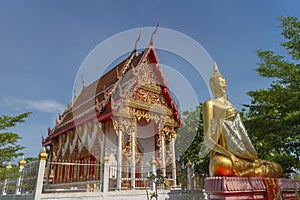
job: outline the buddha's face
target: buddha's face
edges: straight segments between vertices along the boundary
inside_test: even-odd
[[[226,94],[227,85],[226,84],[226,80],[222,77],[218,77],[215,81],[215,95],[218,96],[222,96]]]

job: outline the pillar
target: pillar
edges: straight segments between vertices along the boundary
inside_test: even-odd
[[[192,184],[192,164],[190,160],[189,160],[187,164],[186,163],[187,169],[187,190],[191,190],[193,189]]]
[[[17,180],[17,182],[15,194],[21,194],[21,188],[20,188],[22,180],[22,175],[20,175],[20,176]],[[22,172],[26,163],[25,158],[24,160],[24,156],[22,156],[22,158],[20,162],[19,163],[19,172]]]
[[[7,179],[8,181],[7,176],[4,181],[2,191],[2,195],[6,195]],[[6,166],[7,171],[8,169],[9,171],[12,167],[10,163]]]
[[[98,173],[97,176],[99,175],[100,178],[100,180],[103,180],[103,178],[104,174],[103,176],[104,165],[105,149],[104,143],[105,145],[105,139],[104,135],[105,137],[105,132],[106,130],[103,131],[101,122],[99,122],[99,129],[101,129],[101,133],[100,138],[101,136],[100,152],[100,167],[99,174]],[[100,184],[104,184],[102,182],[100,181]]]
[[[176,177],[177,179],[176,170],[176,163],[175,148],[175,140],[176,136],[175,132],[172,132],[171,135],[171,140],[172,156],[172,172],[173,182],[173,186],[175,187],[177,186],[177,182]]]
[[[43,185],[44,173],[46,165],[47,154],[45,148],[40,152],[39,157],[39,166],[37,178],[36,187],[34,191],[34,199],[40,199],[40,195],[42,194]]]
[[[3,184],[2,191],[2,195],[6,195],[6,191],[7,179],[5,179]]]
[[[162,166],[162,173],[165,178],[166,176],[166,167],[165,158],[166,154],[165,145],[165,139],[164,132],[161,132],[161,153],[162,157],[161,155],[162,161],[161,160]]]
[[[121,129],[119,129],[118,132],[118,141],[117,158],[117,189],[120,190],[122,185],[122,135],[123,133]]]
[[[157,174],[156,164],[157,164],[154,157],[153,157],[151,161],[151,172],[155,177]],[[150,183],[150,187],[152,191],[155,191],[156,187],[156,185],[154,181],[151,181]]]
[[[135,179],[136,163],[136,159],[135,144],[136,146],[135,139],[135,134],[136,134],[134,130],[131,133],[131,187],[134,188],[135,188]]]
[[[109,156],[106,155],[104,158],[104,164],[103,179],[103,184],[102,189],[104,190],[101,190],[105,193],[109,192],[108,191],[109,183],[109,166],[108,164],[109,160]]]

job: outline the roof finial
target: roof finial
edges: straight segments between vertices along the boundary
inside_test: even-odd
[[[140,39],[141,35],[141,29],[138,36],[138,38],[136,40],[134,48],[134,50],[137,50],[137,45]]]
[[[156,27],[151,36],[151,41],[150,39],[149,45],[153,45],[153,38],[158,29],[159,25],[159,22],[157,18],[156,21],[157,22]]]
[[[86,86],[84,84],[84,82],[83,73],[81,76],[82,87]]]
[[[76,93],[76,89],[75,84],[73,90],[74,90],[73,93],[74,93],[73,97],[73,101],[76,97],[78,95]]]

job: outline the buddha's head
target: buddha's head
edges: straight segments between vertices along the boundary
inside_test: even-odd
[[[223,96],[226,94],[227,84],[226,86],[226,81],[223,75],[221,75],[218,69],[216,62],[214,62],[214,74],[211,76],[209,81],[211,89],[212,92],[215,97],[215,98]]]

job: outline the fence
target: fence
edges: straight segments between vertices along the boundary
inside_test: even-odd
[[[104,164],[84,161],[84,162],[47,162],[47,155],[45,151],[41,151],[39,160],[25,165],[20,171],[16,178],[8,177],[0,181],[0,199],[8,199],[10,198],[21,199],[42,199],[47,193],[56,192],[75,192],[96,191],[101,192],[105,195],[108,190],[124,190],[131,189],[142,190],[151,188],[152,191],[156,188],[170,189],[173,185],[174,180],[165,176],[165,181],[166,185],[162,183],[156,184],[148,178],[153,174],[157,175],[159,170],[156,166],[155,160],[151,160],[151,166],[135,165],[137,166],[125,165],[119,166],[109,162],[110,158],[105,155]],[[120,168],[121,172],[117,173]]]
[[[131,172],[133,167],[135,170],[135,175],[134,182],[135,180],[134,188],[137,189],[142,189],[149,188],[150,186],[150,182],[148,178],[149,177],[151,173],[150,172],[151,168],[148,166],[140,166],[122,165],[121,188],[119,189],[125,189],[132,188],[132,183]],[[109,190],[116,190],[117,188],[117,172],[118,166],[116,165],[109,165]]]
[[[8,176],[4,179],[0,181],[0,187],[1,193],[2,195],[13,194],[33,194],[36,186],[37,175],[38,173],[39,161],[35,161],[25,165],[24,168],[21,168],[18,174],[12,174],[8,173]]]
[[[45,184],[45,191],[58,190],[58,189],[63,190],[61,189],[68,190],[80,190],[92,188],[94,189],[98,189],[102,190],[103,180],[103,172],[104,168],[103,164],[90,162],[82,163],[74,162],[67,163],[69,162],[48,162]]]
[[[118,188],[117,185],[118,166],[116,165],[109,165],[109,174],[108,172],[109,180],[109,190],[120,190],[133,189],[131,188],[138,189],[147,189],[152,187],[151,182],[149,178],[153,173],[158,174],[158,170],[149,166],[141,166],[122,165],[120,168],[122,169],[121,176],[121,188]],[[174,187],[174,179],[169,177],[165,177],[164,180],[165,180],[165,184],[161,183],[156,185],[159,189],[168,189]],[[135,173],[133,177],[135,178],[132,178],[132,172],[133,168],[135,172]]]

